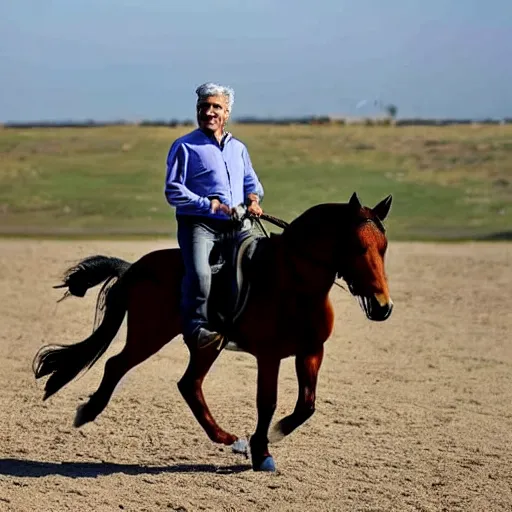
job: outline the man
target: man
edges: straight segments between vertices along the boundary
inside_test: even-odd
[[[246,204],[250,213],[258,217],[263,213],[259,203],[263,197],[263,188],[252,166],[246,146],[225,130],[234,102],[234,92],[231,88],[211,83],[206,83],[196,88],[197,100],[196,108],[198,129],[179,138],[172,144],[168,156],[165,189],[165,196],[170,205],[176,208],[176,216],[178,227],[178,240],[185,266],[185,274],[182,286],[182,299],[183,337],[188,346],[202,348],[221,341],[223,335],[211,330],[207,317],[207,303],[211,287],[211,269],[209,261],[210,253],[216,244],[231,239],[234,225],[231,220],[232,209],[242,203]],[[248,235],[246,233],[237,233],[235,237]]]

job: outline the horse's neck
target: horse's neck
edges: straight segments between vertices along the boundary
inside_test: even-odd
[[[282,235],[278,242],[277,252],[280,263],[279,268],[282,269],[283,275],[278,277],[282,280],[286,281],[288,290],[298,293],[313,296],[324,297],[328,294],[334,282],[336,274],[334,269],[330,268],[329,262],[313,256],[312,253],[308,253],[304,244],[292,244]]]

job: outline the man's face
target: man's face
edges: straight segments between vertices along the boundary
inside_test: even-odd
[[[201,99],[197,105],[197,119],[199,127],[204,130],[210,131],[214,133],[222,132],[229,117],[229,113],[227,99],[225,96],[209,96],[209,97]]]

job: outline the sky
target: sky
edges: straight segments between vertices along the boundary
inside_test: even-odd
[[[236,93],[233,118],[245,116],[270,117],[317,115],[365,116],[379,113],[374,104],[396,104],[399,117],[512,118],[512,0],[224,0],[217,2],[209,0],[0,0],[0,121],[76,120],[194,119],[195,89],[202,82],[213,81],[232,86]]]

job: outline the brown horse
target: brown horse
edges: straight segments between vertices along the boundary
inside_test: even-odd
[[[278,376],[281,359],[295,355],[299,394],[294,411],[277,423],[270,434],[272,441],[286,436],[310,418],[315,409],[315,390],[324,350],[323,346],[333,328],[334,312],[328,295],[337,276],[343,278],[369,319],[380,321],[389,318],[393,305],[389,294],[384,264],[387,241],[383,224],[391,205],[391,195],[372,208],[363,207],[354,192],[348,203],[321,204],[308,209],[285,228],[283,233],[264,238],[258,258],[251,268],[251,289],[245,308],[231,327],[230,339],[256,358],[258,367],[257,388],[257,427],[249,442],[253,470],[275,471],[274,461],[268,450],[270,423],[276,407]],[[179,248],[150,252],[131,265],[120,259],[94,255],[68,271],[64,284],[72,295],[83,296],[87,289],[106,280],[99,298],[105,298],[104,318],[88,339],[73,345],[44,346],[34,359],[35,378],[50,375],[45,387],[45,399],[55,393],[80,373],[93,365],[106,350],[116,334],[127,312],[128,318],[126,343],[122,351],[108,360],[100,386],[87,402],[78,409],[75,421],[77,427],[95,419],[106,407],[119,381],[128,371],[154,354],[180,333],[180,290],[183,273],[183,265]],[[211,346],[200,350],[190,347],[190,362],[177,386],[196,418],[212,441],[242,449],[244,442],[219,427],[210,413],[202,392],[203,380],[223,347]]]

